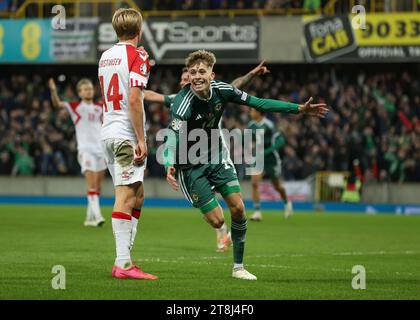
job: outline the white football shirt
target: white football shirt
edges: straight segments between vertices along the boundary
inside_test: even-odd
[[[76,132],[77,147],[79,152],[89,152],[99,156],[103,156],[103,152],[101,144],[102,111],[102,106],[93,103],[89,104],[81,101],[79,102],[65,102],[65,106],[70,115],[75,126]]]
[[[102,140],[111,139],[123,139],[137,142],[137,138],[131,123],[128,107],[129,89],[132,87],[146,88],[149,76],[150,69],[148,55],[143,47],[138,48],[126,43],[120,42],[104,52],[99,61],[98,74],[101,86],[104,103],[103,107],[104,115],[101,136]]]

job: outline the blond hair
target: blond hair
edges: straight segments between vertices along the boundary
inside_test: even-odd
[[[77,92],[79,92],[82,86],[87,84],[91,84],[93,87],[93,84],[91,80],[87,78],[83,78],[78,81],[76,86]]]
[[[214,54],[212,52],[204,50],[199,50],[189,54],[185,61],[185,64],[187,68],[189,68],[201,62],[207,64],[210,68],[214,68],[213,67],[216,62],[216,58]]]
[[[134,9],[130,9],[120,8],[114,14],[112,20],[112,25],[117,35],[118,39],[123,40],[129,40],[134,38],[141,33],[141,29],[142,21],[142,17],[140,12]]]

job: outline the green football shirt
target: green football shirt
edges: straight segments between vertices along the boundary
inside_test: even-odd
[[[191,166],[200,163],[207,163],[217,161],[226,161],[229,156],[229,152],[224,141],[223,136],[220,132],[221,128],[221,118],[227,103],[231,102],[236,104],[247,105],[261,111],[270,112],[298,113],[298,109],[299,105],[293,103],[269,99],[262,99],[251,96],[227,83],[219,81],[211,81],[209,98],[205,100],[198,96],[192,89],[190,84],[183,87],[175,97],[170,109],[171,113],[171,119],[169,127],[175,134],[168,137],[167,144],[167,151],[165,161],[165,167],[172,166]],[[195,141],[199,132],[194,129],[201,129],[207,134],[207,141]],[[219,131],[218,135],[214,134]]]

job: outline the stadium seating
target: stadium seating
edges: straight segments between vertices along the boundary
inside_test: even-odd
[[[402,73],[393,73],[391,69],[370,68],[366,72],[352,73],[350,66],[287,67],[271,66],[272,74],[255,80],[246,90],[254,95],[300,102],[311,96],[320,101],[325,98],[332,111],[326,120],[306,119],[269,114],[286,138],[287,144],[282,151],[284,176],[288,180],[304,179],[319,170],[344,171],[352,168],[352,160],[359,159],[365,180],[390,181],[420,181],[420,94],[417,89],[420,84],[407,67]],[[1,117],[0,128],[0,174],[59,175],[79,175],[74,129],[65,111],[54,111],[51,106],[46,85],[47,73],[32,74],[28,72],[20,74],[15,73],[9,82],[3,75],[0,79],[0,113]],[[169,114],[163,106],[152,104],[147,106],[148,135],[150,150],[148,175],[162,177],[163,169],[156,161],[154,154],[158,146],[155,137],[157,131],[167,125]],[[180,67],[161,67],[152,70],[150,88],[166,94],[177,92]],[[248,121],[247,107],[235,108],[226,109],[224,124],[226,128],[245,128]],[[250,69],[252,65],[231,67],[227,73],[221,65],[217,69],[219,79],[229,81]],[[61,96],[68,100],[76,99],[74,87],[76,78],[61,84]],[[238,174],[243,178],[244,166],[237,166]],[[88,70],[83,71],[88,76],[95,73]],[[100,92],[97,86],[96,93]]]

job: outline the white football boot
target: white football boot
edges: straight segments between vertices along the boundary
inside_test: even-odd
[[[259,211],[255,211],[253,215],[250,218],[250,220],[255,221],[261,221],[262,219],[262,215],[261,211],[257,210]]]
[[[249,272],[243,268],[239,268],[237,269],[233,269],[232,273],[232,277],[234,278],[246,280],[257,280],[257,277]]]
[[[286,219],[292,216],[293,214],[293,206],[291,201],[288,201],[285,206],[285,209],[284,216]]]

